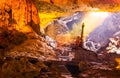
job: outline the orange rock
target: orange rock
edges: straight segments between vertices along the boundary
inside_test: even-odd
[[[0,0],[0,7],[4,10],[0,11],[2,12],[2,15],[1,14],[0,17],[1,15],[3,19],[4,20],[0,20],[0,25],[1,25],[5,26],[4,25],[8,26],[10,23],[11,27],[12,25],[14,30],[15,29],[17,28],[18,31],[22,31],[22,29],[24,33],[25,30],[23,29],[25,26],[29,26],[32,27],[33,30],[38,33],[40,32],[39,21],[38,12],[35,5],[32,0]],[[5,11],[7,10],[8,12]],[[5,22],[6,20],[6,24]],[[26,27],[28,28],[30,27]],[[6,12],[3,12],[4,11]],[[1,24],[2,23],[4,24]],[[14,26],[13,25],[14,23]]]

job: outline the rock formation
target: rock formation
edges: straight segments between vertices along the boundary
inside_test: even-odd
[[[52,24],[48,25],[45,30],[46,34],[54,39],[56,39],[58,35],[62,34],[66,34],[68,32],[68,28],[66,26],[59,24],[57,20],[55,21],[53,21]]]
[[[0,2],[0,44],[0,51],[1,55],[3,52],[6,58],[7,57],[15,57],[22,56],[36,58],[40,60],[52,60],[48,58],[52,58],[56,57],[55,56],[54,52],[51,47],[48,46],[47,43],[43,37],[41,37],[40,32],[39,19],[38,12],[36,6],[32,0],[13,0],[5,1],[7,0],[3,0],[1,1]],[[2,56],[4,57],[3,55],[0,56]],[[47,58],[45,58],[46,56]]]
[[[21,1],[16,0],[12,0],[6,1],[7,0],[3,0],[1,1],[0,2],[0,20],[1,18],[0,23],[0,27],[7,26],[7,28],[11,30],[14,29],[19,30],[17,31],[27,32],[31,32],[32,30],[32,28],[35,32],[39,33],[40,32],[39,29],[40,31],[39,25],[39,21],[38,12],[35,5],[32,1],[33,0],[19,0]]]
[[[115,7],[114,5],[116,4],[120,4],[120,1],[118,0],[116,1],[116,0],[107,0],[107,1],[106,0],[65,0],[64,2],[63,0],[58,0],[56,1],[56,0],[41,0],[41,1],[45,1],[45,2],[52,3],[52,4],[59,5],[59,6],[63,6],[64,5],[64,8],[65,6],[67,7],[67,6],[84,5],[84,4],[88,6],[91,6],[91,7],[96,7],[97,5],[103,5],[99,7],[102,8],[104,6],[104,7],[107,7],[107,5],[110,5],[111,6],[112,5],[112,7]],[[106,4],[108,4],[106,5]]]
[[[84,4],[96,2],[105,3],[120,3],[114,0],[110,1],[112,0],[106,0],[108,1],[102,0],[103,1],[99,0],[65,0],[67,1],[59,0],[55,1],[57,0],[43,0],[41,1],[45,1],[49,3],[56,4],[66,5],[67,4],[77,4],[84,3]]]
[[[55,60],[56,55],[55,54],[54,50],[49,46],[48,45],[45,39],[41,36],[40,32],[39,19],[38,12],[35,5],[32,0],[0,0],[0,71],[1,73],[0,78],[10,78],[8,77],[15,78],[27,77],[29,78],[38,77],[42,78],[43,77],[51,77],[48,75],[52,75],[52,78],[56,78],[58,76],[61,78],[60,74],[59,73],[55,67],[55,71],[53,71],[54,69],[49,69],[45,63],[42,62],[44,61],[51,60]],[[45,74],[49,72],[52,74]],[[51,62],[51,66],[53,66],[52,64]],[[29,60],[32,59],[32,61]],[[7,64],[7,68],[6,66]],[[9,71],[9,75],[8,73]],[[31,74],[32,73],[34,74]]]

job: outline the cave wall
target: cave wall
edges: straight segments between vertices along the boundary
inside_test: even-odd
[[[80,3],[87,4],[88,5],[92,3],[93,4],[99,3],[99,4],[103,3],[101,4],[113,4],[114,3],[119,4],[120,2],[119,0],[40,0],[43,1],[50,3],[64,5],[68,5],[68,7],[71,3],[72,5],[75,4],[82,4]]]
[[[71,11],[72,10],[82,11],[91,10],[90,8],[96,8],[108,11],[118,11],[120,10],[115,8],[118,8],[120,5],[120,1],[118,0],[40,0],[38,1],[43,1],[56,5],[61,7],[66,8],[66,9]]]
[[[40,0],[42,1],[49,2],[47,3],[60,4],[64,5],[69,4],[76,4],[81,3],[95,1],[93,0]]]
[[[39,21],[38,12],[35,5],[32,0],[0,0],[0,27],[6,27],[10,30],[14,30],[13,29],[23,32],[31,32],[33,30],[38,33],[40,32]]]
[[[35,5],[32,0],[0,0],[0,52],[4,52],[2,51],[5,50],[11,49],[16,46],[21,44],[26,40],[29,38],[31,38],[35,37],[35,33],[40,34],[39,18],[37,9]]]

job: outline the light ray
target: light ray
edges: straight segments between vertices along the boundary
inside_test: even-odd
[[[97,27],[101,25],[99,24],[102,24],[107,17],[111,15],[110,14],[109,12],[87,12],[84,17],[83,17],[81,22],[79,23],[81,24],[78,24],[77,28],[76,25],[73,29],[73,30],[74,32],[72,33],[77,33],[75,32],[79,33],[81,32],[74,31],[74,30],[79,29],[80,29],[80,27],[82,24],[83,22],[85,24],[84,33],[84,39]]]

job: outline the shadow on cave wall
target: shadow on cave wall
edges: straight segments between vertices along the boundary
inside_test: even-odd
[[[23,42],[27,39],[27,36],[25,34],[14,29],[15,30],[9,30],[5,27],[0,27],[0,49],[5,50],[11,49],[12,48],[17,45],[21,44]]]

